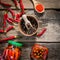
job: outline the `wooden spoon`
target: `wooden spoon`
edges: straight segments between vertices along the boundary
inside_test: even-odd
[[[32,1],[34,5],[35,10],[39,13],[43,13],[45,9],[43,5],[41,4],[36,0],[32,0]]]
[[[25,23],[26,28],[29,30],[31,27],[35,30],[36,30],[32,25],[30,21],[28,20],[26,15],[24,15],[26,14],[22,15],[22,17]]]

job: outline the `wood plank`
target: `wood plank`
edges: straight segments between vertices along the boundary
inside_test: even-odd
[[[37,0],[45,6],[45,8],[56,8],[56,9],[60,8],[60,2],[59,4],[60,0]]]
[[[56,9],[60,9],[60,0],[38,0],[38,2],[42,3],[45,7],[47,9],[51,9],[49,8]],[[23,2],[26,10],[27,9],[33,9],[33,5],[31,1],[29,0],[25,1],[27,0],[23,0]],[[16,9],[15,8],[15,7],[12,1],[10,0],[0,0],[3,2],[8,3],[12,5],[12,8]],[[4,9],[4,8],[0,6],[1,7],[0,10],[1,8]]]
[[[55,20],[58,19],[59,21],[60,17],[60,10],[44,10],[46,11],[42,14],[38,14],[36,11],[32,10],[27,10],[26,13],[27,15],[31,15],[35,16],[39,21],[41,19],[45,20],[44,19],[48,20],[51,19],[49,20],[53,19]]]
[[[53,12],[49,10],[48,13],[44,14],[46,15],[46,17],[43,17],[41,20],[39,16],[39,28],[37,32],[39,32],[37,33],[41,32],[41,29],[45,27],[47,28],[47,30],[42,36],[38,38],[39,37],[25,37],[23,36],[23,38],[17,39],[16,40],[16,41],[25,42],[60,42],[60,27],[59,29],[60,25],[60,19],[59,21],[60,17],[58,19],[58,17],[60,14],[60,13],[55,11],[56,12]],[[18,24],[17,23],[16,29],[14,30],[9,31],[6,35],[7,36],[16,35],[20,35],[21,36],[22,35],[18,30],[18,26],[17,28]],[[33,11],[29,11],[25,14],[30,15],[34,15],[34,12]],[[43,23],[40,23],[40,19],[42,22]],[[47,19],[47,15],[49,18]],[[7,28],[9,26],[8,24]],[[5,36],[4,33],[3,35]],[[51,15],[52,13],[52,17]],[[0,12],[1,12],[1,11],[0,10]],[[49,11],[50,11],[50,12],[49,13]],[[36,14],[36,16],[37,16],[37,15]],[[57,17],[57,15],[58,15],[58,16]],[[55,18],[55,16],[56,16],[56,17]],[[1,16],[1,18],[2,18],[2,17]],[[44,18],[44,19],[43,20],[43,18]],[[2,36],[2,35],[1,34],[1,36]]]
[[[2,26],[3,22],[3,13],[4,12],[0,11],[0,28],[2,28],[3,24]]]
[[[37,43],[41,45],[46,46],[49,49],[48,59],[47,60],[59,60],[60,59],[60,55],[59,52],[60,52],[60,47],[59,47],[60,46],[60,43],[59,44],[56,43],[56,44],[55,43]],[[27,43],[27,44],[25,43],[26,44],[26,47],[24,47],[22,48],[22,54],[23,55],[22,57],[21,60],[30,60],[30,52],[31,52],[31,48],[34,45],[34,43]],[[27,47],[27,48],[26,48]]]
[[[49,49],[48,58],[47,60],[60,60],[60,55],[59,52],[60,52],[60,43],[37,43],[38,44],[42,45],[42,46],[46,46]],[[21,60],[30,60],[30,52],[31,52],[31,49],[33,45],[36,43],[23,43],[25,45],[22,47],[22,56],[21,56]],[[2,53],[5,48],[5,47],[7,47],[8,45],[7,43],[5,45],[2,44],[2,45],[0,44],[1,46],[0,46],[0,51]],[[6,46],[5,45],[6,45]],[[3,46],[4,46],[4,47]]]

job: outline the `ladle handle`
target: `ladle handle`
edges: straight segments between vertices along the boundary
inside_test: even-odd
[[[24,15],[26,14],[22,15],[22,17],[26,24],[31,22],[28,20],[26,15]]]
[[[34,6],[38,3],[37,0],[32,0],[32,1],[34,5]]]

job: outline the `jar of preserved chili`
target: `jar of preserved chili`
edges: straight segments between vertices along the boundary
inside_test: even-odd
[[[40,44],[35,44],[32,48],[30,56],[31,58],[31,60],[46,60],[48,55],[48,48],[44,46],[38,45]]]
[[[14,41],[8,41],[9,45],[8,46],[4,51],[3,54],[4,60],[18,60],[19,59],[21,55],[21,51],[20,46],[21,48],[22,44]]]

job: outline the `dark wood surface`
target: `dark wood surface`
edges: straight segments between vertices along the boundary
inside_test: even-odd
[[[36,0],[40,3],[42,3],[45,7],[45,8],[49,9],[53,8],[54,9],[60,9],[60,0]],[[26,9],[33,9],[33,4],[30,2],[33,0],[23,0],[24,5]],[[8,3],[12,5],[11,9],[12,8],[14,8],[15,9],[14,5],[15,6],[11,0],[0,0],[6,3],[8,2]],[[4,9],[3,6],[2,9]],[[0,7],[0,9],[1,9],[1,8]]]
[[[59,2],[60,0],[41,0],[43,1],[39,0],[38,1],[40,2],[44,5],[46,9],[44,14],[41,15],[36,13],[33,8],[33,5],[30,0],[25,1],[27,0],[23,0],[25,7],[25,9],[28,9],[24,11],[27,13],[25,14],[35,16],[38,20],[39,24],[39,28],[37,32],[40,32],[42,28],[46,27],[47,29],[47,31],[40,37],[39,38],[34,36],[35,37],[27,37],[23,36],[23,38],[19,39],[15,39],[14,41],[22,42],[24,45],[22,48],[22,55],[21,60],[30,60],[30,55],[31,47],[36,43],[40,44],[41,45],[46,46],[49,50],[48,59],[46,60],[60,60],[60,12],[59,8],[60,10],[60,6]],[[4,34],[0,34],[0,39],[7,37],[11,35],[23,35],[18,31],[18,27],[17,26],[15,30],[13,30],[9,31],[6,35]],[[0,10],[0,29],[2,29],[3,23],[3,15],[5,10],[2,11],[2,9],[6,9],[1,6],[0,7],[1,7]],[[2,53],[4,49],[8,44],[9,43],[2,43],[4,44],[0,44],[0,53]],[[1,0],[5,2],[6,2],[6,3],[10,1],[10,5],[11,3],[13,7],[10,8],[16,9],[15,8],[13,2],[9,0]],[[18,11],[19,13],[19,10],[14,10],[17,12]],[[7,28],[9,25],[8,23],[8,25]],[[18,26],[18,24],[16,25]]]

